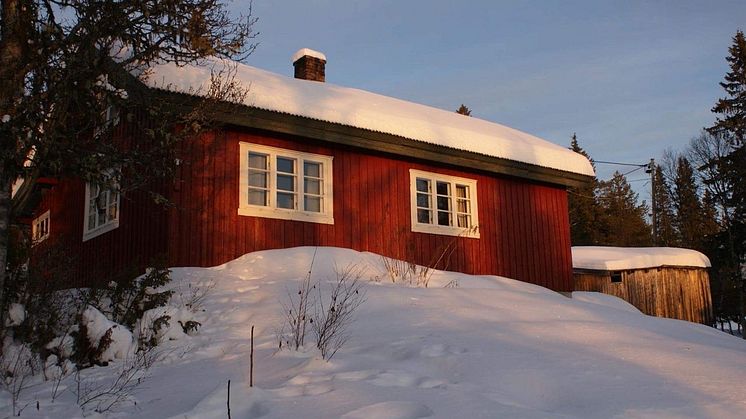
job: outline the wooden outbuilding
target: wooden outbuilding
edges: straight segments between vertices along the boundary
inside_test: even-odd
[[[683,320],[710,325],[713,320],[709,277],[707,269],[710,265],[709,259],[700,252],[688,249],[661,247],[630,248],[582,246],[572,247],[574,285],[575,291],[599,292],[619,297],[638,308],[643,313],[654,316]]]
[[[45,195],[34,214],[34,223],[45,227],[45,240],[58,242],[76,256],[75,273],[80,283],[101,283],[132,264],[147,264],[154,256],[163,255],[170,266],[216,266],[252,251],[300,246],[332,246],[372,252],[425,265],[466,273],[502,275],[564,292],[573,291],[567,188],[590,181],[594,171],[586,158],[558,145],[499,124],[372,93],[325,83],[325,55],[304,49],[294,56],[296,78],[282,76],[238,63],[231,63],[237,80],[249,88],[245,103],[217,115],[220,127],[180,145],[177,151],[179,166],[174,179],[156,187],[173,205],[158,208],[142,190],[122,195],[76,179],[63,179]],[[224,64],[208,60],[208,65],[179,66],[165,64],[152,69],[148,82],[137,87],[157,100],[183,99],[207,89],[214,68]],[[127,136],[126,118],[117,131]]]

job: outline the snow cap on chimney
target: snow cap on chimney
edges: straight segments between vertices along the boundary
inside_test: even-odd
[[[295,78],[314,81],[325,82],[325,69],[326,57],[323,53],[307,48],[302,48],[295,53],[292,58],[294,69],[295,69],[294,74]]]

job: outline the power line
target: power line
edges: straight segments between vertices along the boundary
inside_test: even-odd
[[[645,164],[645,166],[641,166],[631,170],[627,172],[622,174],[622,176],[627,176],[627,175],[637,171],[641,169],[646,166]]]
[[[609,161],[591,160],[595,163],[605,164],[616,165],[630,166],[639,167],[644,167],[648,165],[648,163],[644,164],[633,164],[629,163],[613,162]]]

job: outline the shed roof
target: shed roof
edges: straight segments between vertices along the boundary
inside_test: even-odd
[[[212,74],[235,70],[236,79],[249,88],[244,104],[251,107],[388,134],[426,143],[586,176],[594,176],[594,171],[587,158],[566,148],[512,128],[492,122],[361,90],[324,83],[295,79],[273,73],[240,63],[210,57],[197,64],[181,66],[170,63],[156,65],[148,70],[145,82],[149,87],[182,93],[193,94],[208,91]]]
[[[616,247],[594,246],[572,246],[572,252],[573,268],[577,269],[600,270],[610,271],[652,268],[664,266],[697,267],[707,268],[711,266],[709,259],[703,254],[697,251],[689,249],[666,247]]]

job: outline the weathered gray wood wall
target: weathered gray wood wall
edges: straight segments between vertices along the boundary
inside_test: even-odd
[[[661,267],[655,268],[620,271],[622,282],[612,282],[610,271],[595,271],[577,270],[573,271],[575,291],[588,291],[599,292],[619,297],[633,305],[645,314],[662,317],[684,320],[710,325],[712,321],[712,306],[709,279],[706,269],[682,267]]]

